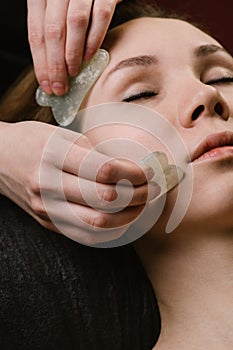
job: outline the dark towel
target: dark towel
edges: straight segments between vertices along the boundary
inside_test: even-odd
[[[159,331],[159,319],[156,301],[151,285],[134,250],[130,245],[117,248],[106,249],[86,247],[75,242],[63,236],[52,232],[45,229],[16,205],[4,197],[0,196],[0,350],[46,349],[105,350],[151,350],[157,338]]]

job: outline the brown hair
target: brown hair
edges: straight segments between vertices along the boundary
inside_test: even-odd
[[[46,107],[40,107],[37,103],[35,99],[35,94],[38,84],[34,72],[33,68],[31,66],[27,69],[21,74],[15,82],[1,99],[0,108],[0,120],[10,122],[16,122],[24,120],[35,120],[52,124],[56,124],[52,114],[50,108]]]

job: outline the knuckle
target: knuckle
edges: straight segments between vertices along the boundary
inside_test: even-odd
[[[82,145],[87,143],[88,139],[89,140],[87,136],[83,134],[80,134],[75,143],[76,144],[82,146]]]
[[[79,137],[78,141],[80,145],[81,146],[85,148],[89,151],[91,150],[92,152],[93,148],[93,145],[91,143],[89,138],[85,135],[81,134]]]
[[[27,193],[28,191],[28,196],[29,200],[28,200],[30,207],[37,217],[39,217],[43,219],[47,217],[47,214],[42,201],[41,196],[41,188],[39,179],[39,175],[36,171],[35,173],[31,175],[29,180],[28,183],[28,188]]]
[[[59,41],[63,39],[65,32],[64,28],[61,25],[53,23],[49,23],[45,28],[45,35],[46,39],[54,39]]]
[[[77,62],[80,58],[81,60],[80,51],[78,50],[70,50],[68,51],[67,49],[66,56],[66,61],[69,62]]]
[[[33,194],[31,195],[36,196],[40,195],[41,188],[40,190],[39,174],[36,171],[33,175],[32,173],[29,180],[29,191]]]
[[[106,228],[108,224],[108,218],[106,214],[105,213],[97,212],[95,212],[97,213],[90,218],[89,219],[89,224],[94,228]]]
[[[100,179],[102,181],[107,183],[113,181],[116,177],[116,170],[113,164],[109,162],[107,163],[106,163],[100,168],[98,172],[98,176]]]
[[[33,47],[38,47],[44,44],[45,40],[43,33],[42,33],[38,31],[32,31],[30,32],[29,33],[29,37],[28,35],[29,42],[32,48]]]
[[[55,79],[56,79],[56,77],[62,74],[63,70],[63,65],[57,62],[53,62],[49,67],[50,75],[52,80]]]
[[[117,194],[115,190],[116,189],[110,188],[106,188],[100,192],[102,193],[100,194],[102,199],[107,202],[111,202],[115,200],[117,198]]]
[[[68,15],[67,19],[67,23],[71,25],[72,26],[78,27],[82,27],[86,25],[88,22],[88,15],[86,11],[84,10],[80,10],[76,12],[74,11]]]
[[[37,197],[33,197],[31,201],[31,208],[36,215],[42,220],[47,216],[46,211],[43,205],[41,198]]]
[[[105,7],[97,7],[96,10],[96,14],[101,21],[105,21],[109,19],[112,13],[112,8],[111,4],[107,5],[103,6]]]

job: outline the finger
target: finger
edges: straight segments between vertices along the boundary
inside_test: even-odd
[[[135,187],[116,185],[107,185],[90,181],[85,179],[81,179],[71,174],[63,173],[62,180],[62,190],[63,194],[69,203],[70,202],[90,206],[97,209],[112,211],[121,209],[127,206],[136,206],[146,204],[148,200],[156,198],[160,192],[159,186],[155,184],[145,184],[141,186]]]
[[[70,147],[64,162],[64,166],[63,170],[87,179],[93,181],[108,184],[115,184],[124,179],[129,181],[134,186],[138,186],[144,184],[154,176],[154,171],[148,164],[144,165],[143,167],[129,159],[115,159],[97,151],[86,136],[79,134],[79,136],[75,143]]]
[[[87,227],[86,224],[89,226],[89,229],[96,230],[98,233],[98,230],[103,229],[120,228],[123,226],[131,224],[136,220],[141,213],[145,206],[128,207],[121,211],[116,213],[105,213],[86,206],[78,206],[78,208],[75,204],[70,206],[78,219],[80,227]]]
[[[51,169],[56,169],[93,181],[109,184],[114,184],[123,179],[127,180],[134,186],[141,185],[145,183],[154,176],[154,170],[148,165],[142,166],[133,161],[125,159],[115,159],[106,155],[96,151],[89,141],[87,137],[78,133],[64,129],[58,128],[46,146],[46,148],[43,153],[43,159],[40,170],[45,177],[45,185],[48,178],[51,179]]]
[[[135,162],[126,159],[114,159],[95,150],[94,148],[90,149],[79,145],[75,143],[71,145],[67,142],[70,147],[66,146],[65,143],[58,145],[63,148],[69,149],[64,160],[60,166],[63,171],[70,173],[89,180],[107,184],[115,184],[124,179],[129,181],[134,186],[142,185],[152,178],[154,174],[153,170],[149,166],[141,167]]]
[[[119,238],[125,233],[129,225],[131,225],[139,216],[145,206],[140,206],[128,208],[120,212],[114,213],[115,214],[104,213],[95,209],[72,203],[65,202],[61,200],[57,199],[44,198],[43,202],[38,200],[39,206],[36,211],[29,208],[28,213],[43,226],[50,230],[61,233],[78,242],[90,245]]]
[[[105,36],[113,14],[116,6],[117,0],[96,0],[93,5],[91,25],[88,34],[86,44],[84,59],[89,60],[94,54],[101,45]]]
[[[67,92],[68,88],[67,76],[65,60],[65,49],[66,27],[66,19],[68,7],[68,0],[49,0],[47,4],[44,27],[45,33],[45,37],[47,60],[48,71],[50,83],[53,93],[57,95],[62,95]]]
[[[73,203],[69,203],[61,201],[56,201],[56,205],[52,205],[52,201],[47,208],[48,217],[53,223],[55,225],[61,228],[62,227],[74,226],[77,231],[77,228],[82,228],[91,231],[96,232],[100,232],[104,229],[109,229],[120,228],[123,226],[131,224],[136,220],[143,210],[145,206],[128,207],[121,211],[114,213],[107,213],[95,209],[90,207],[79,205]]]
[[[73,240],[82,244],[89,245],[94,245],[99,243],[106,242],[120,238],[127,230],[129,225],[122,225],[116,228],[101,228],[92,226],[84,221],[83,219],[77,218],[74,220],[65,220],[68,218],[64,217],[55,218],[54,212],[49,214],[51,215],[44,218],[38,217],[32,213],[31,215],[44,227],[59,234],[62,234]],[[80,207],[75,209],[80,213]],[[92,215],[92,211],[88,215],[88,217]]]
[[[49,78],[48,74],[45,43],[44,30],[44,16],[46,5],[46,0],[40,0],[42,1],[34,0],[27,0],[28,12],[28,36],[34,67],[35,72],[38,82],[41,86],[45,93],[51,94],[52,92],[49,82]]]
[[[88,0],[77,2],[77,0],[70,0],[67,16],[67,31],[66,42],[65,55],[67,67],[68,72],[70,76],[75,76],[78,72],[80,68],[83,57],[83,52],[85,44],[87,28],[89,23],[92,6],[92,0]]]

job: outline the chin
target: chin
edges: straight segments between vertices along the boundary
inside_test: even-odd
[[[203,231],[203,228],[209,231],[219,230],[217,231],[232,229],[233,227],[233,178],[231,175],[231,181],[224,181],[226,182],[216,181],[211,184],[211,181],[205,185],[202,182],[202,186],[199,185],[197,190],[194,186],[194,191],[189,207],[181,224],[185,227],[189,227],[190,229],[195,228]]]
[[[195,233],[195,232],[210,233],[216,231],[233,230],[233,169],[226,168],[223,170],[220,164],[207,164],[207,163],[202,166],[194,167],[194,178],[193,189],[190,201],[187,207],[182,220],[172,233],[179,236],[184,234]],[[177,198],[177,188],[175,188],[167,194],[166,204],[159,218],[155,224],[150,230],[150,232],[155,238],[162,235],[165,237],[169,237],[166,233],[166,227],[175,205]]]

